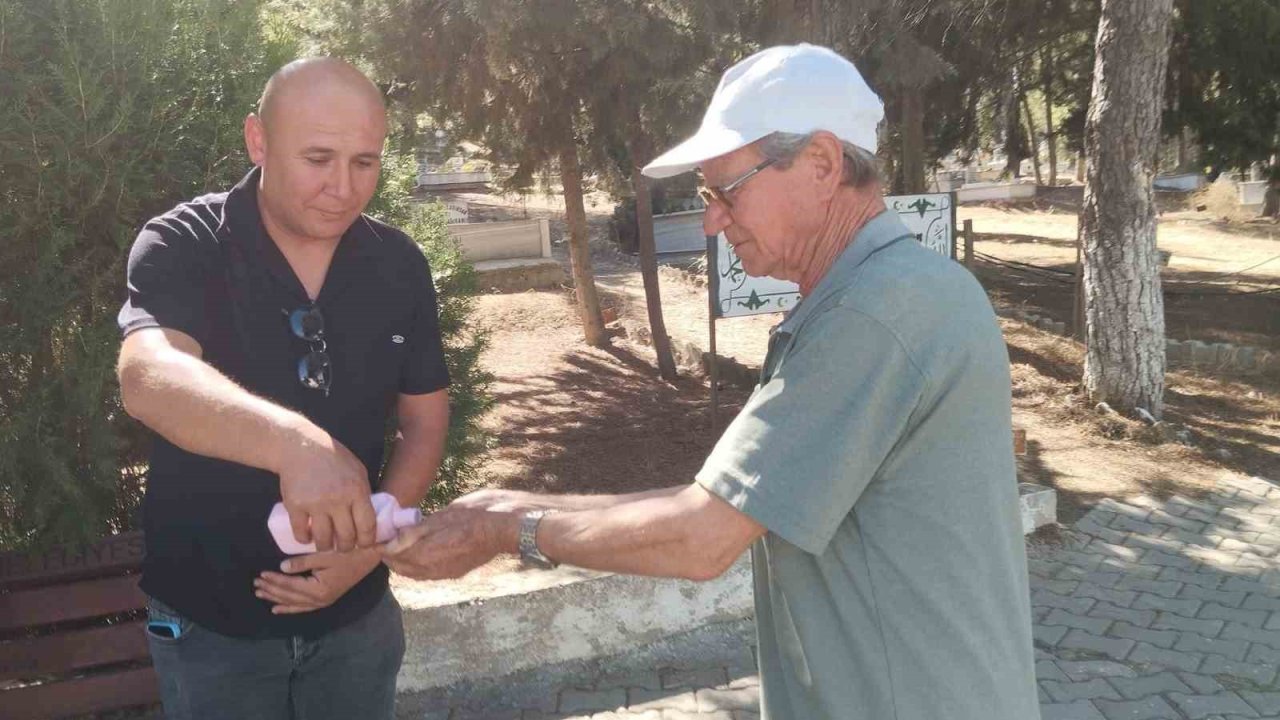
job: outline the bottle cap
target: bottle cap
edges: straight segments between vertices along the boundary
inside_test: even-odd
[[[422,519],[422,514],[419,508],[415,507],[397,509],[392,516],[392,523],[397,529],[414,525],[420,523]]]

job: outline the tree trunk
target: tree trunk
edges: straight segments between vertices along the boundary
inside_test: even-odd
[[[917,194],[926,192],[924,165],[924,121],[922,89],[914,86],[903,88],[901,92],[901,115],[902,163],[903,193],[908,194]]]
[[[889,191],[894,193],[899,192],[900,188],[897,182],[898,178],[897,167],[897,153],[893,152],[888,143],[882,147],[878,156],[881,162],[883,176],[888,184]]]
[[[1026,128],[1035,178],[1037,185],[1043,185],[1043,177],[1039,158],[1038,147],[1038,143],[1036,137],[1034,120],[1025,91],[1020,95],[1020,101],[1026,121]]]
[[[1016,180],[1021,177],[1021,161],[1026,158],[1019,102],[1019,88],[1021,84],[1018,70],[1015,66],[1011,73],[1011,84],[1003,91],[1001,109],[1005,132],[1004,147],[1006,162],[1002,177],[1011,177]]]
[[[1050,187],[1056,187],[1057,181],[1057,147],[1056,132],[1054,127],[1052,107],[1053,103],[1052,80],[1053,75],[1052,54],[1052,47],[1047,47],[1042,50],[1041,57],[1041,67],[1042,89],[1045,100],[1045,122],[1046,132],[1045,136],[1048,147],[1048,174]]]
[[[1273,218],[1280,219],[1280,182],[1274,181],[1269,184],[1265,193],[1263,207],[1260,216],[1266,218]]]
[[[1156,243],[1156,218],[1152,186],[1157,156],[1173,0],[1103,0],[1096,43],[1094,85],[1086,125],[1086,150],[1089,160],[1081,223],[1084,255],[1084,292],[1088,343],[1084,371],[1085,388],[1094,402],[1105,401],[1118,409],[1144,408],[1157,418],[1162,416],[1165,373],[1164,311]]]
[[[594,347],[605,347],[610,344],[603,320],[593,274],[589,243],[589,237],[583,198],[582,180],[576,144],[570,131],[562,142],[559,154],[561,175],[569,236],[569,245],[576,299],[586,342]]]
[[[1187,160],[1186,147],[1186,140],[1184,120],[1181,110],[1181,76],[1180,63],[1175,64],[1174,59],[1170,58],[1169,73],[1176,75],[1171,85],[1173,86],[1172,109],[1171,117],[1180,127],[1176,137],[1175,158],[1175,173],[1182,173],[1185,169]]]
[[[677,374],[671,348],[670,338],[665,330],[656,257],[651,200],[648,181],[641,173],[640,159],[650,157],[649,143],[640,133],[636,133],[630,144],[632,163],[631,180],[636,201],[636,212],[640,266],[646,297],[646,303],[652,339],[660,376],[667,382],[675,382]]]

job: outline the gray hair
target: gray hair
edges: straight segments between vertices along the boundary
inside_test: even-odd
[[[880,181],[877,159],[872,153],[845,140],[841,140],[845,162],[841,184],[856,187],[863,187]],[[780,169],[788,168],[801,151],[812,141],[815,133],[802,134],[781,132],[774,132],[761,140],[758,146],[762,154],[768,159],[773,160]]]

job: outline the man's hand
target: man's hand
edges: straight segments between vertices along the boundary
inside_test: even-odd
[[[500,552],[512,550],[516,545],[520,514],[492,511],[463,506],[456,503],[426,517],[422,523],[399,531],[397,538],[383,547],[383,561],[398,574],[420,580],[456,578],[487,562]]]
[[[312,424],[300,429],[298,442],[289,444],[282,454],[279,472],[282,499],[289,516],[295,538],[302,543],[314,542],[318,552],[334,550],[345,552],[358,548],[370,548],[375,544],[376,518],[370,499],[370,488],[365,465],[341,443]]]
[[[321,552],[289,558],[282,563],[282,573],[264,571],[254,582],[256,596],[273,603],[272,614],[293,614],[313,611],[331,605],[377,566],[381,556],[375,548],[348,553]],[[299,576],[309,571],[310,576]]]

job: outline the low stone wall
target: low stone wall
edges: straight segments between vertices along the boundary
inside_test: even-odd
[[[1214,370],[1251,373],[1280,370],[1280,354],[1252,346],[1224,343],[1208,343],[1196,340],[1183,341],[1166,338],[1166,363],[1169,368],[1191,368],[1210,371]],[[998,309],[997,314],[1026,323],[1043,330],[1064,336],[1069,336],[1066,323],[1020,309]]]
[[[1188,367],[1233,370],[1247,372],[1259,372],[1271,369],[1280,369],[1280,355],[1253,346],[1237,345],[1230,343],[1207,343],[1196,340],[1181,341],[1166,339],[1166,356],[1168,365],[1172,367]]]
[[[749,558],[745,555],[720,578],[703,583],[592,572],[566,566],[552,570],[525,570],[500,575],[483,584],[469,588],[458,582],[424,583],[398,582],[392,587],[403,609],[407,649],[397,685],[400,692],[413,692],[503,676],[541,666],[608,656],[710,624],[753,617]]]
[[[956,191],[956,202],[961,203],[991,201],[1004,201],[1027,200],[1035,197],[1037,186],[1032,183],[967,183]]]
[[[473,263],[496,260],[551,258],[548,218],[535,218],[530,220],[451,224],[447,226],[448,234],[458,241],[464,259]]]
[[[561,265],[554,258],[533,258],[527,259],[493,260],[476,262],[474,266],[477,274],[477,286],[483,291],[512,292],[520,292],[531,289],[552,288],[568,284],[569,280]]]

